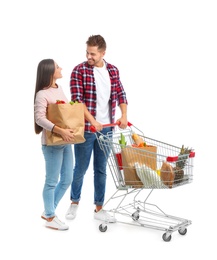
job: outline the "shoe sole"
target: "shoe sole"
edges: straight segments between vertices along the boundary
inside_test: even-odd
[[[59,228],[58,228],[47,226],[44,227],[48,228],[61,231],[68,230],[69,228],[70,227],[66,228],[63,229]]]
[[[57,228],[46,226],[46,228],[57,230],[59,229]]]
[[[64,229],[60,229],[53,227],[46,226],[46,228],[49,228],[55,230],[61,231],[65,231],[69,229],[70,228]]]

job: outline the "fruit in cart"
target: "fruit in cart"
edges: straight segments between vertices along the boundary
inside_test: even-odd
[[[140,143],[139,145],[136,146],[139,147],[145,147],[146,145],[146,143],[142,142],[144,143]]]
[[[145,147],[146,145],[146,144],[143,139],[142,137],[135,133],[133,133],[132,136],[132,138],[135,143],[138,147]]]
[[[179,167],[173,167],[174,175],[175,173],[174,183],[177,184],[182,182],[184,177],[184,170]]]
[[[157,169],[156,172],[160,177],[160,169]]]
[[[191,149],[187,148],[189,147],[185,148],[184,145],[182,145],[180,152],[178,156],[179,157],[177,162],[176,163],[176,167],[179,167],[180,169],[184,169],[185,165],[186,165],[186,161],[188,158],[188,156],[191,151]],[[184,156],[185,155],[187,156]]]
[[[182,145],[180,152],[178,156],[178,161],[176,162],[176,166],[173,168],[175,176],[174,181],[175,183],[179,183],[183,181],[184,175],[184,169],[186,165],[189,153],[191,152],[191,149],[184,147],[184,145]],[[185,155],[187,156],[184,156]]]

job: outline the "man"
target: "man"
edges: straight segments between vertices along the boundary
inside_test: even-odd
[[[104,60],[104,58],[106,51],[106,43],[104,39],[101,35],[91,35],[86,42],[86,55],[87,61],[80,64],[75,67],[72,72],[70,82],[71,100],[74,101],[76,100],[84,104],[85,116],[85,131],[84,136],[86,140],[84,143],[74,145],[75,162],[74,175],[71,187],[71,204],[66,214],[66,219],[74,219],[77,211],[80,199],[84,176],[88,168],[92,153],[93,153],[94,187],[94,203],[95,205],[94,218],[102,221],[115,222],[115,218],[111,216],[103,209],[103,205],[105,196],[106,180],[106,171],[107,159],[104,153],[100,148],[95,134],[90,131],[90,126],[96,127],[97,135],[101,133],[105,135],[113,129],[111,127],[103,128],[104,123],[105,124],[115,123],[115,116],[116,106],[118,105],[121,112],[121,117],[116,121],[122,129],[127,128],[127,100],[126,95],[119,77],[119,71],[115,66],[108,63]]]

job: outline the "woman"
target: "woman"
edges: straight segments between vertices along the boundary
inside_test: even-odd
[[[42,131],[41,139],[43,156],[44,154],[46,173],[43,191],[44,211],[41,217],[46,220],[46,227],[58,230],[66,230],[69,228],[66,224],[59,220],[55,213],[56,208],[72,181],[73,171],[73,157],[71,145],[72,144],[49,146],[46,145],[46,130],[48,130],[61,135],[62,139],[67,142],[73,141],[74,137],[72,129],[63,129],[55,125],[47,119],[46,114],[48,105],[54,103],[58,100],[62,100],[67,103],[68,101],[61,87],[56,82],[57,79],[62,78],[61,69],[53,59],[44,59],[38,64],[36,82],[34,102],[35,134],[40,134]]]

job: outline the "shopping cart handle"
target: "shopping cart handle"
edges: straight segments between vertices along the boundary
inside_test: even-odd
[[[103,125],[103,128],[112,127],[120,125],[120,120],[118,123],[106,124]],[[90,131],[94,133],[96,132],[96,128],[95,127],[91,125],[90,127]],[[129,127],[132,126],[132,125],[129,121],[128,124]]]

